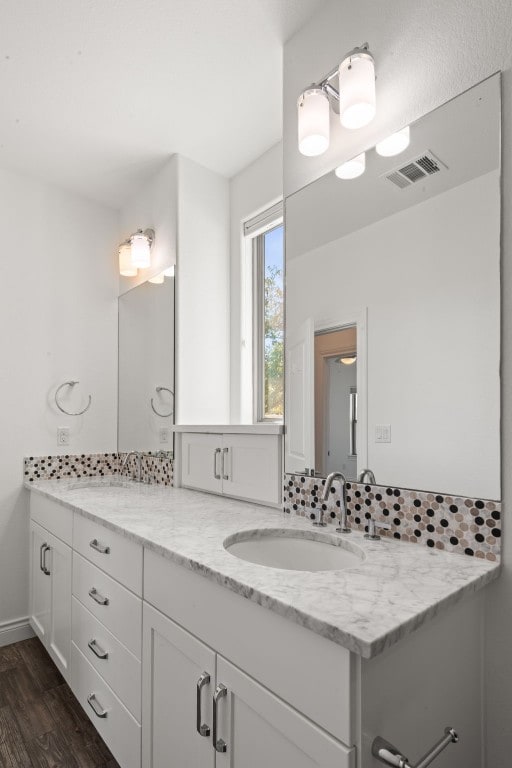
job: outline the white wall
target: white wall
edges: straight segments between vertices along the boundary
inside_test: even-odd
[[[481,498],[500,498],[499,382],[499,173],[492,172],[288,261],[287,266],[287,328],[291,335],[311,316],[318,324],[327,317],[359,317],[367,307],[368,361],[368,463],[379,483]],[[290,227],[298,215],[303,226],[307,218],[296,195],[290,202],[287,218]],[[375,426],[391,424],[391,443],[375,443]]]
[[[119,276],[119,293],[121,294],[139,284],[160,273],[167,267],[176,263],[177,233],[178,159],[178,155],[172,155],[145,185],[134,192],[129,201],[125,204],[120,212],[120,229],[118,241],[122,242],[137,230],[151,228],[155,230],[155,240],[151,250],[151,267],[146,270],[139,270],[137,276],[132,278]]]
[[[252,312],[250,291],[246,291],[248,282],[246,273],[247,261],[244,247],[243,222],[282,199],[282,144],[280,141],[250,165],[230,180],[230,272],[231,276],[230,297],[231,306],[230,319],[231,358],[230,365],[231,394],[230,401],[230,423],[252,423]]]
[[[502,495],[507,515],[507,501],[512,498],[512,321],[512,91],[510,31],[512,27],[512,6],[508,0],[473,0],[470,4],[456,0],[427,0],[419,4],[404,0],[376,4],[370,0],[363,0],[347,9],[346,4],[334,0],[286,44],[284,54],[284,160],[285,192],[289,194],[319,176],[339,162],[362,151],[389,133],[421,116],[497,70],[505,70],[503,82],[503,105],[502,292],[504,302],[502,312]],[[379,113],[374,123],[367,131],[335,136],[332,149],[327,155],[317,159],[302,158],[296,150],[296,96],[311,82],[333,67],[347,50],[367,39],[377,58]],[[512,676],[512,613],[510,609],[512,594],[512,538],[505,518],[504,565],[501,579],[487,591],[487,705],[486,734],[487,768],[507,765],[512,751],[511,704]]]
[[[178,197],[178,248],[176,294],[177,318],[176,326],[177,424],[229,424],[230,383],[229,377],[229,180],[183,157],[178,157],[179,192]]]
[[[22,458],[26,455],[101,452],[116,450],[117,338],[117,278],[114,258],[118,232],[118,218],[115,212],[62,190],[1,169],[0,174],[0,225],[2,232],[2,262],[0,288],[0,343],[2,362],[0,373],[0,400],[3,409],[0,451],[0,631],[3,623],[28,615],[28,493],[22,490]],[[91,410],[81,417],[66,417],[56,409],[53,399],[56,386],[68,379],[80,380],[80,384],[70,401],[75,407],[92,394]],[[64,449],[56,444],[57,426],[70,426],[70,445]]]

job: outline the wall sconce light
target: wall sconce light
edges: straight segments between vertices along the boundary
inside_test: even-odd
[[[339,358],[338,358],[337,362],[344,365],[351,365],[355,363],[357,358],[358,357],[354,354],[355,355],[343,355]]]
[[[365,153],[361,153],[361,154],[342,164],[335,169],[335,174],[338,178],[346,180],[354,179],[360,176],[364,173],[366,164]]]
[[[139,229],[119,246],[119,270],[121,275],[131,277],[136,276],[138,269],[146,269],[150,267],[151,263],[151,248],[154,242],[155,234],[154,229],[148,229],[144,230]]]
[[[163,275],[166,277],[174,277],[175,275],[175,265],[173,265],[171,266],[165,270],[164,269]]]
[[[331,71],[317,84],[313,84],[301,94],[297,102],[298,116],[298,141],[300,154],[314,156],[322,154],[329,147],[329,126],[330,116],[329,111],[330,99],[335,111],[339,111],[341,125],[350,129],[360,128],[368,124],[374,117],[376,112],[375,67],[374,60],[367,42],[345,56],[341,64]],[[339,89],[335,88],[330,81],[338,76]]]
[[[164,274],[163,272],[149,279],[148,282],[154,284],[163,284],[164,282]]]
[[[410,145],[410,127],[406,126],[405,128],[387,137],[387,138],[376,144],[376,153],[385,157],[389,157],[400,154],[402,152]]]

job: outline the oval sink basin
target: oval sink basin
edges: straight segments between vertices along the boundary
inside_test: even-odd
[[[224,542],[224,548],[231,554],[246,561],[256,564],[278,569],[295,570],[316,572],[320,571],[341,570],[359,565],[365,558],[364,551],[357,546],[333,534],[297,530],[275,529],[259,529],[250,531],[244,531],[229,537]]]

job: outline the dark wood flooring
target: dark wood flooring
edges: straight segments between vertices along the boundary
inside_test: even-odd
[[[38,639],[34,638],[0,648],[0,768],[120,768],[97,733]]]

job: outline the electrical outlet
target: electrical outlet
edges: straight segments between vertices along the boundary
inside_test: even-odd
[[[57,429],[57,446],[65,446],[69,445],[70,441],[70,432],[69,427],[61,427]]]
[[[391,443],[391,425],[375,425],[375,443]]]
[[[161,427],[159,431],[159,440],[160,444],[165,444],[169,443],[169,429],[165,427]]]

